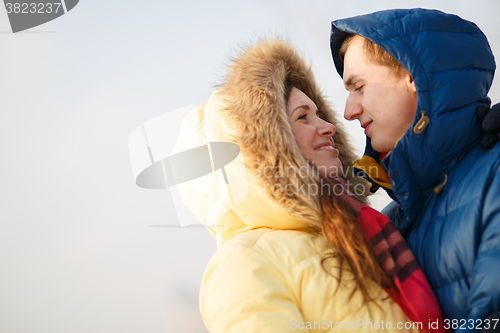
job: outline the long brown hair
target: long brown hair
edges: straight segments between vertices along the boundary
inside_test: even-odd
[[[334,252],[328,255],[322,259],[322,265],[325,270],[324,263],[326,259],[337,257],[341,268],[345,261],[351,270],[355,284],[351,296],[352,297],[358,288],[361,292],[365,304],[373,300],[369,292],[368,281],[371,280],[382,287],[389,287],[392,293],[396,290],[394,283],[388,273],[384,270],[375,254],[374,248],[367,238],[363,227],[357,218],[359,214],[351,205],[347,200],[344,193],[336,194],[334,190],[336,188],[334,183],[328,179],[320,177],[320,201],[322,209],[322,233],[328,245]],[[294,85],[291,80],[287,78],[284,85],[284,90],[285,100],[288,101],[291,89]],[[342,279],[342,269],[340,269],[338,279],[339,281],[338,288]]]
[[[323,258],[322,264],[329,258],[338,258],[341,268],[344,262],[348,265],[352,273],[355,284],[351,296],[352,297],[356,290],[360,289],[365,304],[373,300],[368,287],[369,279],[384,288],[389,287],[391,293],[396,291],[394,283],[388,273],[384,270],[375,254],[374,248],[368,239],[362,225],[358,220],[359,213],[354,208],[348,201],[344,192],[338,194],[331,190],[336,185],[327,179],[322,179],[321,203],[323,219],[322,228],[322,233],[333,253]],[[342,279],[342,268],[338,276],[339,286]]]

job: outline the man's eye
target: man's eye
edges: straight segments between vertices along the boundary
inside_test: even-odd
[[[361,91],[364,86],[365,85],[362,85],[357,88],[355,88],[356,93],[357,92]]]

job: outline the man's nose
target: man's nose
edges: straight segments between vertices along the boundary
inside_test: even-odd
[[[357,119],[362,114],[363,110],[361,104],[355,100],[355,98],[350,94],[346,102],[346,104],[344,112],[344,118],[349,121],[351,121]]]

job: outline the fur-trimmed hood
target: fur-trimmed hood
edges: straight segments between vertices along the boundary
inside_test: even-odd
[[[316,84],[311,69],[288,42],[275,39],[265,39],[241,51],[231,62],[225,80],[205,103],[196,108],[184,120],[174,153],[209,144],[214,173],[183,184],[179,188],[184,201],[195,214],[213,233],[219,241],[219,245],[240,232],[261,227],[319,231],[321,224],[321,211],[318,192],[319,176],[303,157],[294,137],[286,110],[284,92],[286,80],[306,94],[317,105],[321,118],[336,125],[334,141],[345,170],[351,171],[355,157],[344,130]],[[352,192],[357,193],[362,189],[361,200],[366,201],[367,183],[347,172],[346,181]],[[221,167],[216,165],[215,157],[225,155],[221,160],[232,161]],[[220,147],[221,142],[227,143],[227,149],[215,149],[215,143]]]

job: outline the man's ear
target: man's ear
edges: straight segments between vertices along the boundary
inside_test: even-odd
[[[405,80],[409,90],[415,93],[416,93],[416,89],[415,84],[411,75],[407,72],[405,75]]]

